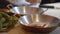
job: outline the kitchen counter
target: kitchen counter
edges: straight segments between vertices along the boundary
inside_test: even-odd
[[[9,31],[5,33],[0,33],[1,34],[40,34],[42,33],[37,33],[27,32],[23,29],[22,29],[20,24],[16,24],[14,28]],[[60,34],[60,28],[59,26],[56,30],[51,33],[48,34]],[[45,33],[44,32],[44,34],[45,34]]]
[[[16,24],[14,28],[7,32],[1,33],[0,34],[42,34],[40,33],[36,33],[28,32],[21,28],[23,27],[19,24]],[[44,32],[44,34],[45,34],[45,33]]]
[[[19,24],[16,24],[15,27],[5,34],[42,34],[40,33],[36,33],[28,32],[21,28],[23,27]],[[44,32],[44,34],[45,34],[45,33]]]

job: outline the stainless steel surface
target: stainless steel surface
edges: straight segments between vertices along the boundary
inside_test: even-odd
[[[12,12],[12,13],[16,13],[16,14],[39,14],[44,11],[43,10],[39,8],[29,7],[28,6],[13,7],[13,5],[10,4],[6,6],[10,9],[10,12]],[[12,7],[12,8],[11,8]]]
[[[32,14],[30,15],[26,15],[20,18],[19,21],[20,24],[27,26],[32,23],[37,24],[41,26],[45,24],[47,24],[43,27],[47,28],[48,27],[54,27],[59,26],[60,22],[60,20],[57,18],[51,16],[38,14]]]
[[[19,21],[20,23],[24,25],[29,25],[27,24],[32,23],[31,17],[29,16],[24,16],[20,18]]]

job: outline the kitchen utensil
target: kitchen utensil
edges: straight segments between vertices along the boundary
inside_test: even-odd
[[[47,33],[52,31],[57,28],[59,25],[60,24],[60,19],[57,18],[56,17],[50,16],[49,15],[44,15],[44,14],[31,14],[31,15],[26,15],[21,17],[21,18],[19,18],[19,23],[22,24],[23,26],[26,26],[23,28],[37,32],[39,31],[39,32]],[[26,28],[25,28],[26,27]]]
[[[25,6],[21,6],[19,7],[15,6],[14,8],[14,6],[10,4],[6,6],[9,8],[10,12],[17,14],[34,14],[38,13],[43,12],[43,10],[39,8],[40,9],[31,7]]]

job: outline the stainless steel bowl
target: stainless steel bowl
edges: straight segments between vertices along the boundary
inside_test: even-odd
[[[46,33],[50,32],[54,30],[58,27],[60,23],[60,19],[59,19],[55,17],[42,14],[30,14],[32,15],[27,15],[23,16],[20,18],[19,19],[19,23],[23,25],[24,27],[23,28],[27,30],[30,30],[34,32],[39,32]]]
[[[51,16],[40,14],[32,14],[30,15],[26,15],[20,18],[19,19],[20,24],[28,26],[28,25],[32,23],[39,24],[41,26],[45,24],[47,25],[44,27],[51,27],[58,26],[58,25],[60,22],[60,20],[58,18]]]
[[[14,6],[10,4],[6,6],[9,8],[10,12],[17,14],[24,14],[22,15],[27,14],[37,14],[41,12],[43,12],[43,10],[39,8],[30,7],[26,6],[22,6],[18,7],[17,6],[13,7]]]

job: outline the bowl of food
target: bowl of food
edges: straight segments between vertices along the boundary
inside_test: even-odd
[[[32,15],[27,15],[23,16],[20,18],[19,19],[19,23],[25,27],[22,27],[28,31],[35,32],[47,33],[51,32],[56,29],[59,25],[60,21],[58,18],[52,16],[41,14],[30,14]]]

